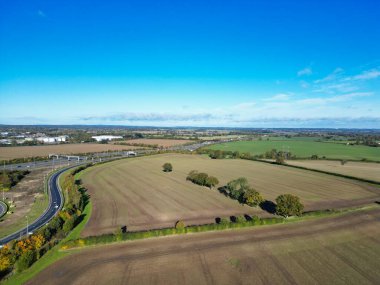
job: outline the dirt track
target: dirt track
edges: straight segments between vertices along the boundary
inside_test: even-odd
[[[343,216],[320,219],[291,224],[218,232],[150,239],[80,251],[61,260],[49,267],[27,284],[376,284],[380,278],[378,267],[380,263],[380,208],[365,212],[358,212]]]

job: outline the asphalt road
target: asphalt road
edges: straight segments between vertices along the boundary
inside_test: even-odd
[[[63,199],[58,182],[58,179],[61,173],[75,166],[71,166],[60,170],[52,175],[49,180],[49,207],[37,220],[33,221],[28,225],[28,231],[26,227],[4,238],[0,239],[0,245],[4,245],[12,240],[20,238],[21,236],[25,236],[28,232],[30,233],[38,229],[48,223],[61,208],[63,204]],[[26,217],[25,219],[25,225],[27,222]]]
[[[1,217],[5,214],[7,210],[7,206],[4,202],[0,201],[0,217]]]

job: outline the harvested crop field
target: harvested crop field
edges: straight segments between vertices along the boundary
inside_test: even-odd
[[[48,267],[26,284],[190,284],[377,284],[380,277],[378,266],[380,262],[380,209],[358,212],[345,215],[282,225],[189,235],[150,239],[105,246],[78,251]]]
[[[186,144],[194,142],[195,141],[189,140],[169,139],[134,139],[130,140],[122,141],[122,143],[133,144],[141,145],[139,144],[141,144],[149,146],[150,145],[156,145],[160,147],[169,147]],[[114,144],[120,143],[115,141]]]
[[[288,160],[287,164],[299,166],[314,169],[346,175],[380,182],[380,163],[353,162],[349,161],[342,165],[340,161],[318,160]]]
[[[8,147],[0,147],[0,160],[6,160],[11,159],[28,157],[47,156],[51,153],[66,154],[78,154],[82,153],[103,152],[108,151],[127,150],[136,149],[136,147],[119,145],[105,144],[85,143],[87,144],[64,144],[54,145],[32,146]]]
[[[129,230],[137,230],[172,226],[178,220],[183,220],[188,224],[198,224],[212,222],[218,217],[227,217],[231,215],[248,214],[269,215],[258,208],[243,206],[219,193],[216,189],[211,190],[194,184],[186,180],[187,174],[194,169],[218,177],[221,187],[229,181],[242,176],[247,178],[253,187],[263,194],[263,198],[274,201],[279,194],[290,193],[300,196],[307,210],[322,209],[357,205],[374,201],[379,197],[380,188],[355,181],[318,173],[276,165],[243,160],[213,160],[205,156],[196,155],[164,154],[116,161],[91,168],[83,174],[82,179],[85,186],[89,191],[93,204],[93,214],[83,233],[83,236],[114,232],[117,227],[127,225]],[[163,173],[162,166],[166,161],[173,164],[173,173]]]

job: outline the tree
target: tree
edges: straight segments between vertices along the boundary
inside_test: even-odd
[[[242,197],[245,192],[249,187],[249,185],[247,179],[244,177],[240,177],[240,178],[233,180],[228,183],[226,187],[227,192],[231,198],[238,200],[241,200]]]
[[[300,198],[294,195],[290,194],[284,194],[277,197],[276,200],[277,205],[276,206],[276,212],[277,214],[285,217],[297,215],[297,216],[301,216],[304,208],[303,204],[300,202]]]
[[[163,167],[163,171],[166,172],[171,172],[173,168],[171,163],[166,163],[161,167]]]
[[[0,251],[0,272],[3,272],[8,270],[9,269],[10,269],[12,263],[11,259],[11,255],[10,251],[9,251],[7,246],[4,246]]]
[[[17,263],[17,271],[20,272],[28,268],[35,262],[36,258],[36,252],[33,250],[27,250],[26,252],[22,254]]]
[[[219,180],[215,177],[213,176],[209,176],[207,179],[206,183],[206,187],[207,185],[210,189],[218,184],[219,184]]]
[[[245,191],[245,192],[243,195],[244,200],[245,201],[243,202],[252,207],[260,205],[264,200],[259,192],[254,189],[250,187]]]
[[[276,156],[276,163],[279,164],[284,164],[285,162],[285,154],[281,151],[277,153]]]
[[[1,176],[0,177],[0,190],[8,191],[10,189],[12,181],[11,180],[8,174],[4,172],[3,172]]]
[[[75,224],[75,216],[72,216],[72,217],[66,220],[63,226],[63,228],[62,228],[65,233],[68,233],[74,228]]]
[[[341,160],[341,165],[344,166],[347,162],[347,160]]]

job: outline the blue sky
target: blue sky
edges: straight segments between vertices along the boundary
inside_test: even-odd
[[[376,1],[263,1],[143,1],[38,1],[0,0],[0,124],[99,124],[177,126],[278,127],[337,127],[380,128],[380,3]]]

